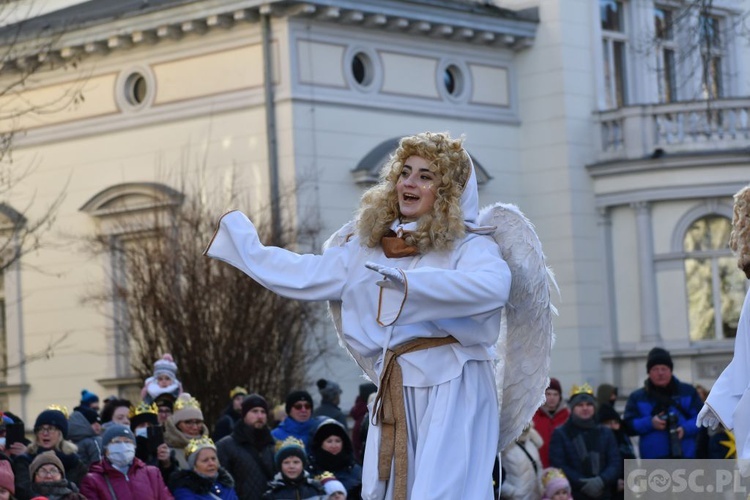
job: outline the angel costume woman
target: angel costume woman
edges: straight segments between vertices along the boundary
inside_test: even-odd
[[[736,443],[737,456],[740,461],[740,470],[744,476],[750,475],[750,289],[746,295],[740,315],[735,342],[733,359],[716,381],[711,390],[702,409],[697,416],[697,425],[716,429],[720,421],[726,429],[733,429]],[[738,257],[738,266],[750,280],[750,184],[735,194],[732,228],[729,245]]]
[[[379,387],[367,440],[362,490],[363,499],[492,499],[492,469],[498,449],[499,431],[495,344],[505,350],[500,321],[511,290],[511,271],[489,229],[478,226],[478,191],[472,163],[461,142],[441,133],[426,133],[403,138],[393,157],[383,168],[382,181],[364,194],[357,220],[346,225],[329,240],[322,255],[301,255],[276,247],[261,245],[254,225],[239,211],[225,214],[205,254],[235,266],[272,291],[295,300],[329,300],[341,340],[365,372]],[[542,400],[547,381],[551,330],[524,340],[529,357],[514,366],[513,384],[526,377],[516,389],[511,430],[504,441],[515,439]],[[501,366],[499,380],[508,372],[506,364]]]

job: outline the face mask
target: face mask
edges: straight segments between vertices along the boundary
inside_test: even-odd
[[[142,428],[137,428],[135,431],[135,436],[147,438],[148,436],[148,430],[147,426]]]
[[[112,443],[107,446],[107,457],[112,464],[113,465],[119,467],[125,467],[131,464],[135,456],[135,445],[131,443]]]

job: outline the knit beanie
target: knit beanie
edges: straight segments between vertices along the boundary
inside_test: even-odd
[[[290,413],[291,409],[294,404],[300,401],[307,401],[313,408],[313,400],[311,395],[306,391],[302,390],[298,390],[290,393],[288,395],[285,402],[285,410],[288,416]]]
[[[307,460],[307,456],[304,445],[302,441],[293,437],[289,437],[282,441],[277,443],[277,450],[274,457],[275,464],[277,469],[281,471],[281,465],[283,460],[291,456],[295,456],[301,459],[304,468],[307,468],[308,463]]]
[[[87,406],[78,406],[75,410],[82,414],[90,424],[101,423],[101,418],[97,411]]]
[[[215,444],[208,436],[203,436],[199,438],[190,440],[185,448],[185,453],[190,469],[194,469],[196,461],[201,450],[208,448],[216,450]]]
[[[320,449],[324,441],[329,437],[333,435],[338,436],[342,441],[342,445],[343,449],[349,450],[351,441],[346,430],[340,422],[331,418],[325,418],[317,427],[313,435],[313,438],[311,444],[311,451]]]
[[[102,448],[106,448],[110,442],[114,439],[118,437],[124,437],[129,439],[134,443],[136,442],[135,437],[133,433],[130,428],[124,425],[120,424],[111,424],[104,433],[102,437]]]
[[[65,469],[61,461],[57,456],[54,451],[49,451],[38,454],[34,459],[29,466],[29,471],[32,483],[38,469],[45,465],[51,464],[56,466],[60,471],[64,479],[65,476]]]
[[[170,417],[175,425],[184,420],[204,420],[200,405],[197,400],[188,393],[182,393],[176,400],[173,408],[174,410],[172,416]]]
[[[654,347],[649,351],[647,359],[647,373],[654,366],[659,365],[663,365],[667,366],[671,370],[673,370],[673,362],[670,353],[666,350],[662,348],[658,347]]]
[[[551,467],[546,469],[542,473],[542,483],[544,490],[544,498],[551,498],[558,491],[565,488],[570,494],[571,490],[570,483],[562,470]]]
[[[321,378],[316,383],[320,393],[322,401],[330,401],[334,400],[336,396],[340,395],[342,391],[339,385],[332,381]]]
[[[266,400],[261,395],[257,394],[251,394],[243,399],[241,407],[241,413],[243,418],[252,408],[260,407],[264,409],[268,414],[268,405]]]
[[[37,418],[34,427],[34,433],[37,433],[42,426],[47,425],[53,426],[60,430],[64,439],[67,439],[68,429],[68,423],[67,418],[62,411],[55,409],[47,409],[40,413]]]
[[[327,475],[327,477],[322,477],[320,481],[324,489],[327,496],[329,496],[335,493],[343,493],[346,498],[347,491],[343,484],[332,475]]]
[[[153,376],[156,377],[163,374],[168,375],[173,381],[177,381],[177,366],[172,357],[168,352],[162,356],[163,357],[154,363],[154,371]]]
[[[584,402],[590,402],[595,408],[597,405],[596,400],[593,395],[593,390],[588,383],[584,383],[582,386],[574,385],[571,391],[571,395],[568,401],[569,408],[573,409],[575,406]]]
[[[549,385],[547,389],[555,390],[556,391],[562,396],[562,388],[560,383],[558,379],[554,378],[550,378],[550,380]]]
[[[91,392],[84,388],[81,392],[80,406],[88,407],[90,404],[99,402],[99,397],[95,393]]]
[[[0,487],[1,487],[7,490],[13,495],[15,494],[15,478],[10,461],[4,459],[0,461]]]

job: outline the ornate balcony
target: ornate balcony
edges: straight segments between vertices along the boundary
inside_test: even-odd
[[[627,160],[661,156],[663,154],[732,150],[750,147],[750,98],[738,98],[707,101],[698,101],[631,106],[597,113],[601,136],[601,150],[598,160],[602,162],[616,160]]]

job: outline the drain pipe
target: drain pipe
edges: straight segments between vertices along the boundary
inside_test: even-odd
[[[264,87],[266,129],[271,209],[271,222],[272,236],[271,243],[276,246],[280,245],[281,233],[280,194],[278,164],[278,146],[276,126],[274,92],[270,16],[271,18],[271,5],[265,4],[259,9],[263,55]]]

